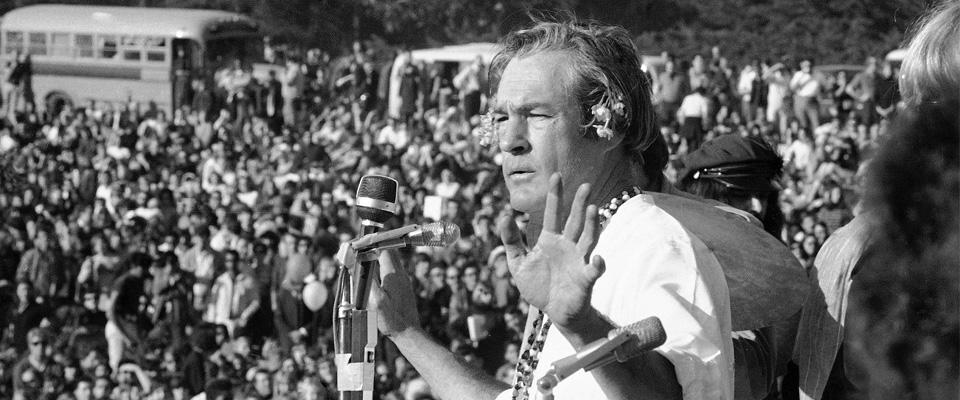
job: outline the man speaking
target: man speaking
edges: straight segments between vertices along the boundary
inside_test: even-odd
[[[511,399],[544,398],[535,385],[555,361],[570,355],[614,329],[655,315],[661,319],[667,338],[663,345],[632,360],[573,374],[552,390],[556,399],[667,399],[733,399],[733,351],[730,331],[765,322],[794,314],[800,303],[789,290],[765,315],[731,316],[733,283],[741,282],[721,262],[746,253],[699,234],[720,229],[754,244],[759,254],[745,261],[746,268],[783,269],[782,254],[767,240],[769,236],[743,218],[697,201],[657,192],[674,191],[660,174],[668,158],[666,147],[656,128],[649,84],[640,68],[639,57],[625,29],[575,22],[537,22],[533,27],[508,34],[490,68],[492,98],[488,129],[503,155],[503,170],[512,208],[531,216],[525,233],[520,231],[510,218],[499,223],[512,275],[524,299],[531,305],[515,382],[511,388],[478,371],[434,341],[419,326],[414,295],[402,268],[388,251],[380,255],[382,288],[373,290],[373,302],[379,312],[379,326],[424,377],[438,397],[445,399]]]

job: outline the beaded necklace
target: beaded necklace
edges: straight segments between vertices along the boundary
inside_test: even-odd
[[[530,398],[529,389],[532,385],[533,373],[539,364],[539,355],[542,350],[548,333],[552,323],[547,315],[541,310],[537,310],[537,316],[534,321],[530,334],[526,337],[525,349],[521,355],[516,366],[513,389],[512,400],[526,400]],[[615,214],[619,206],[634,196],[641,194],[642,190],[635,186],[628,190],[622,191],[620,197],[613,197],[610,201],[599,208],[598,211],[601,227]]]

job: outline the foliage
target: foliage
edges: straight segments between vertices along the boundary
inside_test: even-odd
[[[373,39],[393,45],[418,47],[478,41],[494,41],[510,30],[529,22],[528,15],[574,13],[580,17],[622,25],[636,35],[638,45],[643,52],[655,54],[668,50],[687,58],[696,53],[706,54],[713,45],[719,45],[727,56],[740,63],[755,57],[778,59],[786,55],[811,56],[820,63],[859,63],[868,55],[880,55],[900,46],[910,25],[933,0],[594,0],[198,0],[53,0],[59,3],[77,3],[163,7],[215,8],[247,13],[263,22],[266,31],[280,41],[303,47],[318,47],[334,53],[346,51],[355,39]],[[53,1],[49,0],[0,0],[0,13],[18,6]]]
[[[813,57],[818,63],[860,63],[869,55],[882,56],[887,52],[901,46],[907,32],[913,22],[932,1],[888,0],[764,0],[760,1],[738,0],[716,0],[707,2],[695,2],[696,14],[665,29],[645,31],[638,35],[637,42],[642,49],[668,49],[685,57],[697,53],[706,54],[711,46],[718,45],[728,57],[743,62],[753,58]]]

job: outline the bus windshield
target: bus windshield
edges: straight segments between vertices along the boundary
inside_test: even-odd
[[[206,60],[213,69],[219,69],[230,65],[237,60],[241,61],[244,66],[250,66],[254,63],[258,63],[263,62],[263,47],[262,42],[259,38],[246,36],[247,37],[238,37],[218,38],[207,41],[206,46]]]

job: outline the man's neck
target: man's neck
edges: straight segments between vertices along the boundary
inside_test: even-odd
[[[43,373],[47,365],[46,361],[43,356],[39,356],[29,355],[29,361],[32,367]]]
[[[650,180],[644,175],[642,167],[631,161],[624,153],[607,158],[596,182],[591,182],[591,188],[587,203],[600,207],[608,202],[614,197],[619,197],[622,191],[631,191],[632,187],[637,187],[647,191]],[[534,245],[543,227],[542,223],[544,214],[542,210],[531,213],[526,230],[527,245]],[[566,220],[576,189],[565,185],[575,184],[564,182],[565,188],[569,190],[569,198],[564,198],[564,205],[559,206],[562,208],[560,223],[562,228]]]

